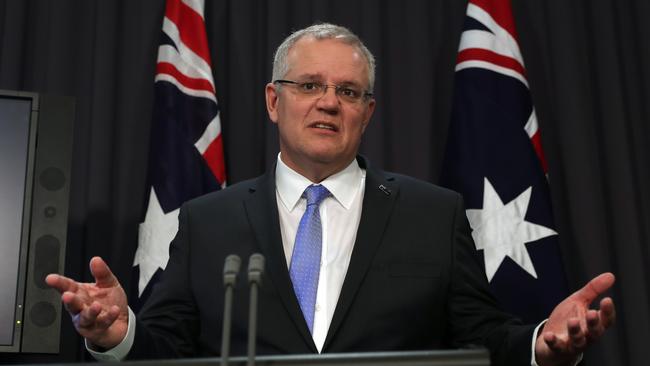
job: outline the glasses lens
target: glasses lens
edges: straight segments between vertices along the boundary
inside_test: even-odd
[[[322,84],[313,82],[303,82],[305,83],[300,83],[296,84],[298,88],[298,89],[302,94],[309,95],[317,95],[321,94],[324,86]]]
[[[298,93],[306,97],[319,97],[325,94],[328,88],[332,88],[335,89],[335,93],[340,100],[349,103],[357,103],[364,99],[365,93],[362,89],[352,85],[341,86],[335,85],[329,85],[316,82],[306,81],[308,82],[296,82],[288,80],[277,80],[276,82],[294,87]]]
[[[349,86],[343,87],[337,87],[336,91],[340,99],[347,102],[354,103],[358,102],[361,98],[363,94],[361,90],[357,88]]]

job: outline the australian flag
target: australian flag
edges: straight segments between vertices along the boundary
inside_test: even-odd
[[[165,268],[169,257],[168,252],[169,245],[178,230],[177,218],[181,204],[190,199],[224,187],[226,182],[219,107],[216,97],[204,20],[204,0],[167,0],[156,69],[154,107],[150,148],[148,179],[150,187],[145,217],[139,228],[139,242],[133,264],[134,270],[138,277],[138,303],[131,304],[137,308],[148,295],[155,280]]]
[[[463,194],[477,252],[484,263],[486,275],[492,289],[504,308],[528,322],[537,322],[547,317],[557,303],[567,295],[566,280],[558,244],[558,235],[554,227],[547,176],[547,168],[542,149],[538,124],[530,93],[511,8],[510,0],[469,0],[457,58],[452,116],[441,180],[442,184]]]

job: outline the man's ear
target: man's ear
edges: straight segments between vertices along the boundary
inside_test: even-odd
[[[279,95],[276,85],[272,83],[268,83],[265,88],[265,96],[267,112],[272,122],[277,123],[278,117],[278,110],[277,112]]]
[[[376,104],[376,102],[374,98],[372,98],[368,103],[368,105],[365,112],[365,117],[363,121],[362,130],[362,132],[365,132],[366,127],[367,127],[374,112]]]

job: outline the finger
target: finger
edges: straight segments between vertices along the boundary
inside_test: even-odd
[[[575,295],[579,297],[584,301],[589,304],[595,299],[606,291],[614,285],[615,279],[614,275],[608,272],[607,273],[603,273],[598,276],[594,278],[581,289],[577,291]]]
[[[592,343],[601,337],[604,332],[604,328],[601,322],[600,316],[598,311],[594,310],[589,310],[586,315],[587,332],[586,337],[587,343]]]
[[[611,298],[608,297],[601,300],[600,305],[599,315],[602,326],[606,329],[615,323],[616,318],[616,314],[614,302]]]
[[[585,315],[588,332],[590,333],[598,331],[601,327],[600,317],[599,316],[599,312],[595,310],[589,310]]]
[[[561,341],[554,333],[550,332],[545,332],[543,335],[543,339],[547,346],[555,353],[561,352],[562,350],[561,344],[563,343]]]
[[[81,312],[85,308],[85,304],[81,297],[72,292],[67,291],[62,294],[61,299],[67,311],[72,315],[76,315]]]
[[[567,323],[567,328],[572,348],[580,351],[584,349],[586,345],[586,335],[582,328],[580,324],[580,320],[576,318],[571,318]],[[571,351],[568,348],[567,351]]]
[[[97,326],[105,329],[110,327],[115,321],[118,317],[120,313],[119,306],[113,306],[107,311],[102,312],[97,318],[96,321]]]
[[[96,325],[96,320],[102,309],[100,303],[95,302],[88,306],[79,313],[78,322],[78,326],[82,328],[90,328]]]
[[[107,264],[99,257],[93,257],[90,262],[90,269],[98,287],[110,287],[120,285],[116,278],[113,274]]]
[[[78,287],[78,283],[70,278],[56,274],[50,274],[46,277],[45,281],[47,285],[57,290],[62,294],[67,291],[73,292],[77,291]]]

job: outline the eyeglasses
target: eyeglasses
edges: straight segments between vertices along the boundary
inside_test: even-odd
[[[363,100],[364,101],[370,98],[373,94],[351,85],[334,85],[324,84],[317,82],[300,82],[288,80],[276,80],[272,82],[287,85],[294,86],[299,95],[311,98],[319,98],[324,95],[329,87],[334,88],[336,96],[342,101],[353,104],[354,103],[359,103]]]

